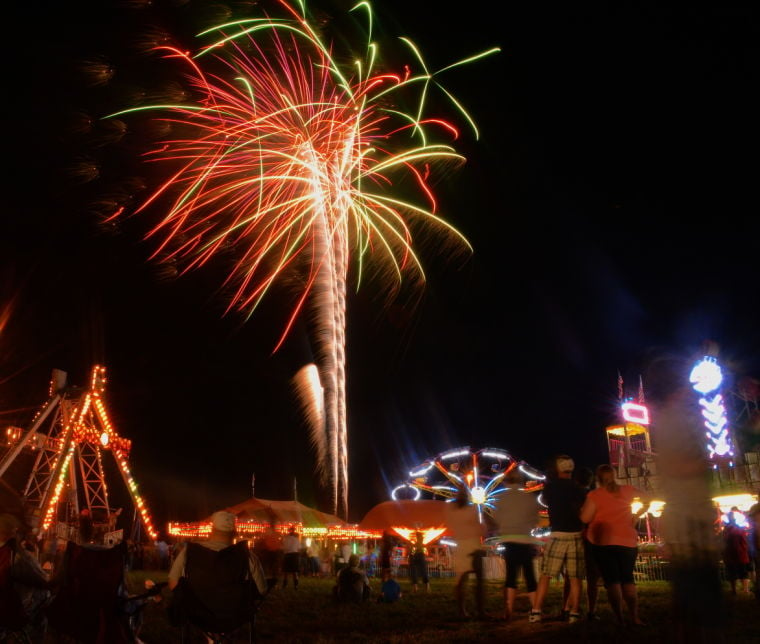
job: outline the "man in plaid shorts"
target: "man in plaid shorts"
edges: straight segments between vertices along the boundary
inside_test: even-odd
[[[570,456],[560,455],[555,458],[541,494],[543,502],[548,507],[548,515],[551,532],[549,540],[544,549],[541,565],[541,574],[537,588],[535,605],[529,616],[529,622],[540,622],[542,617],[541,608],[546,596],[551,578],[557,577],[564,572],[570,583],[568,601],[570,623],[576,622],[580,619],[579,608],[582,580],[585,575],[585,559],[582,535],[583,525],[579,517],[581,507],[585,499],[586,490],[578,485],[572,478],[574,463]]]

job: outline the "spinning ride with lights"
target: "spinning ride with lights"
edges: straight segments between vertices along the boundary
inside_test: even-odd
[[[22,489],[26,520],[40,539],[50,532],[60,533],[59,523],[70,526],[85,508],[90,513],[95,528],[113,529],[116,517],[109,498],[104,456],[111,455],[128,491],[146,535],[154,541],[158,535],[127,463],[132,441],[119,436],[111,422],[103,397],[106,382],[104,366],[94,366],[88,388],[67,385],[65,372],[55,369],[51,380],[49,397],[26,431],[10,426],[6,431],[6,443],[8,450],[0,463],[0,476],[5,476],[14,464],[23,466],[32,459],[31,470]]]
[[[526,489],[539,491],[546,476],[523,461],[519,461],[506,451],[498,448],[485,448],[474,451],[468,446],[447,451],[428,459],[410,471],[408,481],[396,487],[392,492],[392,499],[410,498],[419,499],[426,495],[453,501],[460,493],[465,493],[469,502],[477,507],[479,518],[483,512],[490,514],[494,509],[498,496],[506,490],[502,483],[506,475],[516,467],[527,479]]]

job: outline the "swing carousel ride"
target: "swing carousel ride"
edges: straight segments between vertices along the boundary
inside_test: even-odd
[[[431,498],[440,498],[449,501],[455,500],[459,494],[466,494],[468,502],[476,507],[481,521],[483,513],[490,514],[494,509],[499,497],[506,489],[502,484],[506,475],[516,468],[523,474],[526,480],[526,490],[538,492],[542,489],[545,475],[525,462],[516,460],[508,451],[496,448],[484,448],[476,451],[468,447],[461,447],[444,452],[427,459],[409,472],[409,479],[395,488],[391,495],[393,500]]]

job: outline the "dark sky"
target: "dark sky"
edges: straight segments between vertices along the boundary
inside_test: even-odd
[[[758,137],[758,17],[745,8],[673,9],[666,3],[641,3],[626,9],[591,3],[550,11],[493,7],[520,4],[475,0],[457,9],[431,11],[432,2],[383,0],[382,24],[390,34],[411,36],[434,69],[496,45],[503,52],[446,76],[446,84],[476,118],[482,139],[464,136],[458,145],[469,160],[436,185],[442,213],[472,241],[472,258],[439,256],[433,238],[420,245],[429,280],[415,307],[405,298],[389,304],[370,287],[349,298],[348,338],[350,518],[358,520],[425,457],[459,446],[504,448],[538,467],[559,450],[592,467],[606,458],[604,427],[614,420],[618,369],[634,394],[645,358],[655,347],[691,354],[708,338],[718,343],[735,376],[760,375],[759,240],[756,189]],[[30,410],[44,401],[51,368],[64,369],[75,384],[84,384],[93,363],[103,362],[109,373],[108,403],[121,434],[135,441],[130,462],[158,520],[195,519],[248,497],[254,471],[257,497],[291,498],[295,477],[300,500],[330,510],[328,498],[314,480],[312,454],[288,380],[311,357],[303,327],[297,327],[283,350],[271,355],[288,304],[283,294],[273,296],[247,323],[237,314],[222,316],[226,302],[217,291],[223,265],[174,280],[148,259],[147,224],[138,216],[110,228],[99,223],[110,202],[156,180],[136,159],[145,131],[131,131],[118,142],[98,117],[145,95],[165,72],[139,56],[133,44],[155,38],[158,26],[181,42],[220,12],[220,3],[155,1],[150,8],[139,2],[82,2],[18,9],[16,45],[6,59],[6,185],[0,242],[0,422],[27,423]],[[104,85],[88,86],[84,68],[110,65],[114,76]],[[338,17],[342,2],[321,4]],[[244,3],[231,3],[234,16],[245,9]],[[87,116],[94,119],[91,131],[82,131]]]

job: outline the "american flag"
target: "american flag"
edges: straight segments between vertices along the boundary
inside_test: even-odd
[[[623,399],[624,394],[623,387],[623,381],[622,374],[621,376],[619,369],[618,372],[618,377],[617,381],[618,387],[618,397],[621,402]]]

